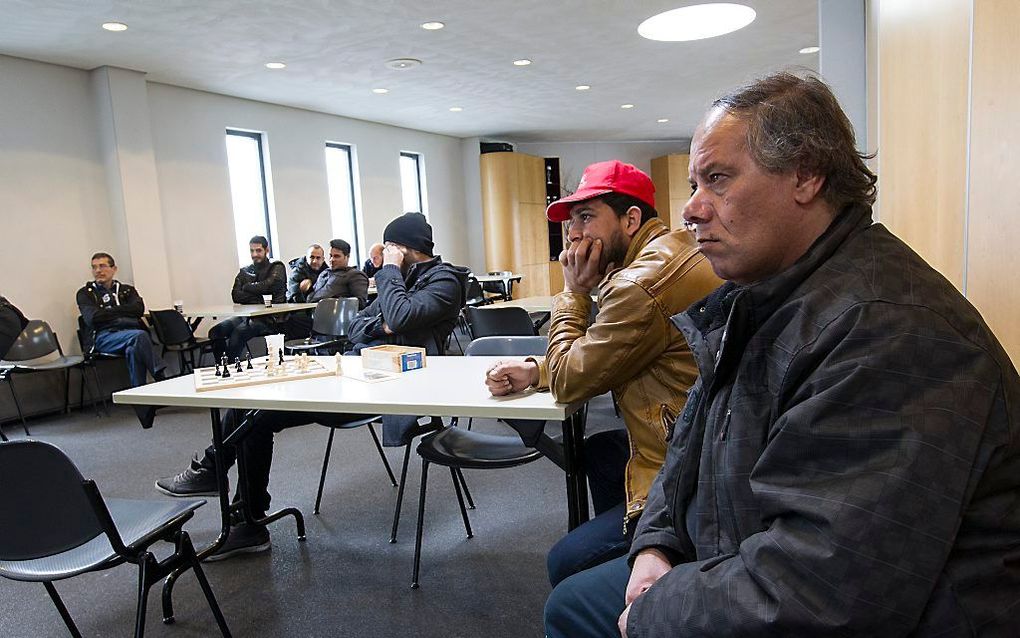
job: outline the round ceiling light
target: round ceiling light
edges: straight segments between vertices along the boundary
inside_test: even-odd
[[[636,105],[628,103],[627,104],[623,104],[619,107],[622,109],[632,109]]]
[[[286,64],[282,62],[270,62],[265,64],[265,68],[276,70],[286,68]]]
[[[445,27],[445,25],[443,22],[435,21],[431,21],[420,24],[421,28],[425,30],[439,30]]]
[[[103,29],[108,31],[117,32],[125,31],[128,29],[128,25],[120,22],[106,22],[101,25]]]
[[[665,123],[669,122],[669,119],[667,118],[659,118],[658,120],[657,118],[657,123]]]
[[[575,87],[575,90],[580,91],[585,91],[590,90],[591,86],[589,85],[579,85]]]
[[[820,51],[820,47],[816,46],[810,46],[800,49],[799,52],[801,54],[811,54],[816,53]]]
[[[389,92],[389,89],[385,88],[374,88],[373,87],[372,92],[376,94],[385,94]]]
[[[664,12],[646,19],[638,27],[638,33],[648,39],[658,41],[690,41],[716,37],[739,30],[754,21],[756,14],[755,10],[748,6],[731,3],[712,3],[684,7]]]
[[[532,61],[528,59],[519,59],[513,61],[513,65],[518,66],[527,66],[532,64]]]
[[[385,66],[390,69],[397,70],[407,70],[421,65],[422,61],[417,59],[409,58],[398,58],[396,59],[392,59],[385,62]]]
[[[459,112],[463,111],[463,108],[458,106],[454,106],[449,108],[449,111],[454,112]]]

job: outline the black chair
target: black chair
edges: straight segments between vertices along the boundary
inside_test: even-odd
[[[213,344],[212,340],[200,338],[195,336],[191,325],[179,311],[172,309],[150,311],[149,316],[157,338],[162,346],[161,356],[165,356],[168,351],[177,353],[179,364],[179,377],[201,366],[202,358],[206,353],[214,357]],[[185,353],[189,355],[185,360]]]
[[[348,330],[359,310],[359,300],[355,298],[329,298],[318,301],[313,313],[313,321],[310,334],[307,338],[288,340],[284,345],[285,351],[289,354],[303,352],[320,351],[333,352],[342,350],[347,341]]]
[[[77,368],[84,374],[83,365],[85,357],[78,355],[67,355],[63,353],[56,335],[45,321],[31,320],[9,349],[4,360],[0,361],[0,380],[7,379],[20,420],[26,435],[30,435],[18,398],[14,381],[14,375],[59,370],[63,370],[65,378],[64,412],[68,412],[70,369]]]
[[[23,440],[0,444],[0,575],[13,580],[42,583],[72,636],[81,636],[52,582],[85,573],[103,570],[128,562],[139,565],[135,636],[143,637],[148,590],[175,569],[193,569],[223,636],[230,633],[183,525],[205,501],[201,500],[146,501],[119,499],[104,500],[95,482],[84,478],[71,460],[58,448],[45,442]],[[173,541],[175,553],[160,561],[148,548],[159,540]],[[166,624],[174,621],[171,616],[163,619]]]
[[[536,336],[534,325],[527,311],[521,308],[513,307],[498,307],[484,308],[466,307],[464,311],[473,339],[491,336]]]
[[[98,393],[98,397],[102,404],[104,412],[109,416],[109,411],[105,391],[98,368],[98,362],[105,360],[126,359],[125,355],[99,352],[96,348],[95,339],[96,331],[88,327],[83,317],[79,315],[77,319],[78,327],[76,333],[78,342],[84,359],[83,367],[92,369]],[[83,373],[81,380],[80,396],[83,397],[85,378]]]
[[[325,451],[313,514],[319,514],[322,495],[334,437],[336,430],[348,430],[367,425],[391,483],[392,487],[397,487],[397,483],[390,465],[381,445],[374,423],[381,420],[382,416],[377,415],[346,422],[321,421],[318,423],[330,429]]]
[[[539,459],[544,455],[538,448],[523,444],[520,436],[484,434],[458,427],[456,418],[451,425],[423,438],[416,449],[422,460],[413,574],[411,588],[418,588],[428,470],[430,463],[450,468],[467,538],[472,538],[473,534],[465,505],[466,485],[461,473],[461,469],[499,469],[519,466]],[[545,354],[547,347],[546,337],[526,336],[473,341],[464,353],[468,356],[493,355],[519,356]]]
[[[512,271],[491,271],[486,274],[493,276],[507,277],[505,280],[485,282],[481,284],[484,293],[489,293],[487,297],[489,301],[498,300],[508,301],[512,299],[512,291],[514,280],[508,277],[513,275]]]

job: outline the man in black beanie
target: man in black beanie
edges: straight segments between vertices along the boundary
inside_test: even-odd
[[[429,355],[444,354],[446,342],[453,330],[465,299],[469,269],[443,262],[440,256],[433,255],[434,247],[432,228],[421,213],[406,213],[390,222],[384,230],[383,267],[374,275],[379,297],[355,317],[350,330],[350,337],[356,353],[365,347],[388,344],[423,347]],[[414,419],[397,417],[384,419],[384,446],[405,446],[413,430]]]

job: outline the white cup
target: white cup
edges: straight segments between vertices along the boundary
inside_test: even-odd
[[[176,300],[173,302],[173,306],[174,310],[175,310],[181,314],[183,314],[183,301],[181,300]]]
[[[272,307],[272,297],[273,299],[272,294],[262,295],[265,307]]]

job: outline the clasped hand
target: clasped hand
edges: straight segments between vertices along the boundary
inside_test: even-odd
[[[600,282],[605,273],[612,265],[605,270],[601,268],[601,260],[603,248],[602,240],[584,237],[573,242],[560,253],[559,260],[563,268],[565,289],[569,292],[587,294]]]
[[[537,385],[539,381],[538,365],[532,361],[499,361],[486,372],[485,382],[492,395],[501,396],[522,391],[533,385]]]

